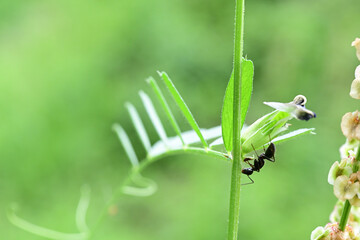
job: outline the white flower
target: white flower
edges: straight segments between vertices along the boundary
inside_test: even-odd
[[[350,140],[355,139],[360,140],[360,115],[359,111],[354,111],[356,112],[350,112],[345,114],[342,119],[341,124],[341,129],[344,135]]]
[[[356,207],[360,207],[360,200],[356,194],[352,199],[349,200],[349,201],[351,205]]]
[[[354,46],[356,49],[356,54],[359,60],[360,60],[360,38],[356,38],[352,43],[351,46]]]
[[[337,177],[334,183],[334,193],[337,198],[344,201],[344,200],[348,200],[354,198],[359,191],[360,187],[360,183],[358,182],[356,182],[350,181],[349,177],[343,175],[338,177]]]
[[[358,66],[357,67],[355,71],[355,78],[358,79],[360,78],[360,65]]]
[[[338,176],[339,170],[340,172],[339,162],[336,161],[331,167],[328,175],[328,183],[332,185],[334,184],[335,180]]]
[[[305,108],[305,105],[307,101],[306,97],[302,95],[297,95],[292,102],[287,103],[275,102],[265,102],[263,103],[277,110],[289,113],[294,117],[299,120],[303,120],[307,121],[312,118],[313,118],[317,117],[315,113]]]
[[[350,96],[355,99],[360,99],[360,79],[356,78],[355,81],[354,79],[351,85]]]
[[[323,239],[330,233],[324,229],[324,228],[320,226],[316,228],[316,229],[312,231],[311,236],[311,240],[318,240]]]

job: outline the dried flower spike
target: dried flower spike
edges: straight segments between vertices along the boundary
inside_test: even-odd
[[[352,43],[351,45],[355,47],[356,49],[356,54],[359,60],[360,60],[360,38],[356,38]]]
[[[350,112],[345,114],[342,119],[341,124],[341,129],[343,133],[350,141],[353,139],[355,139],[360,140],[360,126],[359,111],[354,111],[356,112]]]

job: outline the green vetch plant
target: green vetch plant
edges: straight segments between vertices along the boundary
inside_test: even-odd
[[[161,119],[155,109],[153,102],[145,92],[139,90],[139,95],[146,111],[159,137],[159,141],[151,144],[142,119],[140,118],[135,106],[130,103],[125,104],[136,131],[147,154],[145,158],[139,161],[136,152],[126,132],[120,124],[114,124],[113,129],[116,133],[132,166],[130,173],[124,182],[120,185],[104,208],[102,213],[94,226],[88,227],[86,223],[86,212],[88,208],[90,199],[90,191],[88,187],[84,187],[76,212],[76,222],[80,233],[69,234],[45,228],[32,224],[17,216],[15,207],[9,209],[8,216],[10,221],[16,226],[34,234],[51,239],[89,239],[97,226],[106,215],[108,209],[124,194],[142,197],[150,196],[156,191],[157,187],[155,182],[142,176],[141,172],[148,166],[166,156],[178,154],[196,154],[211,157],[234,164],[232,149],[241,147],[241,160],[246,156],[253,157],[253,149],[263,149],[271,142],[275,144],[306,134],[313,133],[314,128],[306,128],[289,131],[288,121],[293,118],[304,119],[313,118],[313,113],[305,108],[306,99],[302,96],[298,96],[290,103],[268,102],[264,103],[277,109],[263,116],[250,125],[241,129],[241,146],[228,144],[233,139],[231,130],[234,124],[232,116],[234,77],[231,77],[225,95],[222,116],[222,126],[218,126],[208,129],[200,129],[189,109],[171,80],[165,72],[159,72],[160,77],[192,129],[191,131],[182,132],[162,91],[153,77],[147,79],[161,106],[166,115],[166,119]],[[245,74],[252,71],[253,65],[251,61],[244,59],[242,78],[252,82],[252,74]],[[163,122],[170,124],[177,136],[168,137],[164,129]],[[252,87],[242,91],[250,96]],[[218,145],[224,145],[223,150],[213,150]],[[240,161],[240,169],[235,173],[241,176],[241,167],[244,163]],[[234,206],[230,206],[230,212],[235,212]],[[240,190],[241,184],[236,187],[235,191]],[[243,105],[248,106],[250,98]],[[234,225],[228,229],[238,227]],[[236,239],[232,237],[228,239]]]
[[[337,161],[331,166],[328,177],[329,184],[333,185],[334,194],[338,199],[333,211],[330,216],[330,222],[324,227],[318,227],[311,233],[311,240],[329,240],[333,239],[352,240],[360,240],[360,152],[360,112],[358,111],[346,113],[343,117],[341,123],[341,129],[346,139],[345,144],[340,147],[341,161]],[[350,96],[355,99],[360,99],[360,64],[355,71],[355,78],[351,85]],[[356,38],[351,45],[356,47],[356,55],[360,61],[360,39]]]
[[[151,144],[144,122],[140,117],[136,108],[132,103],[126,103],[125,105],[141,143],[146,152],[146,156],[140,160],[124,128],[119,124],[114,124],[113,129],[116,133],[132,166],[129,174],[122,184],[117,188],[112,197],[105,205],[99,217],[92,226],[87,226],[86,215],[90,199],[90,192],[88,188],[82,189],[82,195],[76,213],[77,233],[70,234],[41,227],[24,220],[16,215],[16,208],[10,208],[8,212],[8,218],[15,225],[29,232],[49,239],[68,240],[90,239],[97,228],[107,214],[108,209],[119,201],[119,197],[124,194],[142,197],[151,196],[157,189],[157,185],[153,180],[143,177],[141,172],[149,165],[169,155],[186,154],[195,154],[210,157],[224,161],[232,165],[230,196],[229,203],[228,240],[237,240],[240,209],[240,190],[242,185],[241,180],[243,165],[252,167],[251,163],[242,161],[246,158],[255,160],[254,151],[268,147],[270,143],[277,144],[302,135],[314,133],[314,128],[304,128],[290,131],[288,121],[294,118],[300,120],[308,120],[316,116],[313,112],[305,108],[306,98],[301,95],[296,96],[292,101],[287,103],[273,102],[264,102],[275,110],[265,114],[250,125],[244,125],[253,89],[254,65],[252,61],[243,57],[244,8],[245,4],[244,0],[237,0],[235,15],[235,36],[233,70],[226,90],[223,104],[221,125],[208,129],[200,128],[192,113],[169,76],[164,72],[158,72],[162,86],[152,77],[148,77],[147,81],[156,97],[156,101],[160,106],[165,115],[164,120],[159,116],[152,100],[145,91],[139,91],[139,96],[146,112],[159,138],[157,142]],[[176,105],[186,120],[191,129],[190,131],[182,131],[179,122],[175,117],[168,101],[163,93],[165,87],[170,94],[172,100]],[[173,130],[176,135],[171,137],[165,130],[164,124],[168,124]]]

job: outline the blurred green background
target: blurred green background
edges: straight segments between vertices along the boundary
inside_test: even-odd
[[[91,186],[92,196],[88,220],[92,225],[112,191],[126,176],[130,165],[116,136],[110,129],[114,121],[122,124],[138,147],[138,156],[144,156],[144,151],[137,138],[124,105],[126,101],[132,102],[146,119],[138,94],[140,89],[150,93],[150,89],[143,79],[161,70],[167,71],[191,109],[201,127],[212,127],[220,124],[220,113],[223,96],[232,65],[234,1],[206,0],[126,0],[76,0],[19,0],[0,2],[0,203],[1,208],[0,225],[1,238],[9,240],[28,239],[42,239],[10,225],[4,213],[11,202],[17,202],[21,208],[18,215],[39,225],[66,232],[76,232],[74,217],[81,187],[85,182]],[[339,128],[341,117],[346,112],[355,110],[358,103],[348,95],[355,68],[359,63],[350,44],[360,34],[358,20],[360,2],[356,0],[258,0],[246,2],[245,53],[255,64],[254,92],[247,120],[248,124],[271,110],[262,101],[274,101],[289,102],[296,94],[305,94],[308,99],[307,107],[317,113],[318,117],[308,122],[292,121],[293,127],[316,127],[317,135],[305,136],[278,146],[275,164],[267,164],[260,174],[254,174],[255,184],[243,187],[241,201],[240,239],[297,240],[309,239],[312,230],[317,226],[325,224],[336,200],[327,181],[327,173],[332,163],[339,159],[338,149],[345,140]],[[153,240],[166,239],[179,240],[226,239],[230,174],[230,165],[214,159],[188,155],[163,159],[143,172],[158,183],[159,191],[151,197],[141,198],[127,196],[120,198],[118,214],[110,217],[101,225],[93,239]],[[147,124],[153,143],[157,139],[148,120]],[[184,130],[189,128],[183,119],[181,125]]]

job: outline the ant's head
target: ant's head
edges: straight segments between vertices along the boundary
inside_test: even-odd
[[[251,168],[244,168],[243,170],[242,168],[242,173],[249,176],[250,175],[253,173],[253,169]]]

